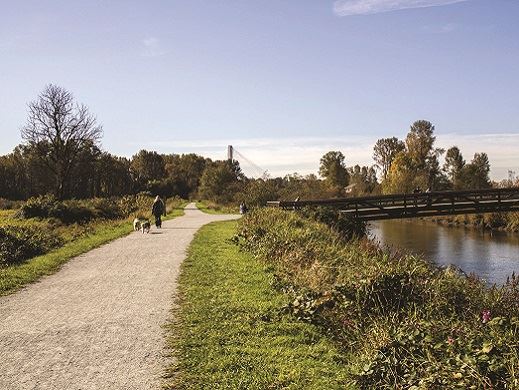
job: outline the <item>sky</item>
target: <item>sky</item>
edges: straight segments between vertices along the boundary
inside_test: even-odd
[[[143,1],[93,0],[73,1],[63,0],[0,0],[0,154],[8,153],[21,142],[20,129],[27,119],[27,106],[49,82],[71,90],[77,101],[86,104],[104,127],[103,150],[130,157],[142,148],[167,153],[196,153],[219,160],[225,158],[227,144],[232,144],[242,155],[272,175],[317,173],[320,157],[329,150],[343,151],[347,165],[372,165],[372,146],[378,138],[396,136],[403,139],[413,121],[420,119],[430,120],[436,127],[437,147],[459,146],[467,161],[477,152],[487,152],[492,166],[491,177],[497,180],[506,178],[508,170],[519,171],[519,0],[221,0]],[[244,172],[254,176],[258,171],[243,161]]]

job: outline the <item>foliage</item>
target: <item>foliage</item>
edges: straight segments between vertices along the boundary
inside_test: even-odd
[[[0,198],[0,210],[11,210],[20,208],[21,202],[12,200],[10,199]]]
[[[319,170],[319,174],[325,179],[325,183],[337,193],[337,195],[341,194],[344,188],[348,184],[349,178],[347,170],[344,162],[345,158],[341,151],[330,151],[321,157]]]
[[[491,185],[489,177],[490,167],[488,156],[484,153],[475,153],[474,157],[470,164],[466,164],[461,170],[459,174],[462,189],[475,189],[490,188]]]
[[[237,240],[243,248],[272,265],[279,280],[277,285],[293,295],[292,301],[285,309],[303,320],[317,325],[334,336],[343,346],[348,355],[350,373],[359,388],[517,388],[519,380],[518,304],[519,284],[514,277],[506,286],[489,288],[474,276],[467,276],[453,268],[438,268],[415,256],[402,256],[385,250],[366,240],[347,242],[336,232],[317,222],[302,218],[297,213],[271,209],[265,209],[252,212],[240,221]]]
[[[44,253],[62,244],[62,239],[51,231],[53,230],[43,230],[32,227],[12,226],[0,226],[0,267],[18,264],[30,258]]]
[[[388,171],[388,175],[384,181],[383,185],[385,193],[391,193],[402,192],[407,193],[417,188],[424,189],[441,189],[446,181],[442,176],[439,165],[439,157],[443,152],[443,150],[434,148],[435,139],[434,132],[434,127],[430,122],[423,120],[413,122],[405,141],[405,149],[394,156],[393,161]]]
[[[437,190],[453,189],[457,190],[490,188],[491,184],[489,177],[490,166],[488,156],[484,153],[476,153],[470,163],[466,164],[458,147],[454,146],[448,149],[442,169],[440,169],[440,156],[444,153],[443,149],[435,148],[434,126],[428,121],[420,120],[413,123],[406,138],[405,145],[399,144],[396,138],[379,140],[375,146],[375,152],[374,157],[377,165],[383,169],[383,177],[382,188],[385,193],[409,193],[416,189],[424,190],[428,189]]]
[[[130,168],[131,173],[137,182],[147,183],[149,181],[165,178],[165,162],[163,156],[153,151],[142,150],[132,157]]]
[[[344,239],[349,240],[356,238],[361,238],[367,235],[367,227],[365,222],[357,220],[347,216],[343,213],[333,207],[321,206],[316,207],[306,207],[301,210],[301,214],[306,217],[325,224],[340,234]]]
[[[71,200],[59,201],[52,195],[48,195],[31,198],[22,205],[19,213],[24,219],[33,218],[54,218],[65,224],[80,223],[86,223],[98,219],[118,219],[132,217],[142,217],[149,215],[149,211],[153,200],[150,194],[145,193],[141,193],[137,195],[128,195],[121,198],[96,198],[85,200]],[[170,201],[178,204],[179,198],[171,198]]]
[[[378,140],[374,146],[373,157],[377,167],[382,171],[382,178],[386,179],[394,159],[399,153],[405,150],[405,146],[404,142],[399,140],[395,136],[390,138],[383,138]]]
[[[462,189],[463,185],[460,180],[460,176],[461,172],[465,165],[465,161],[458,147],[454,146],[447,150],[445,157],[445,161],[443,169],[446,174],[451,182],[454,189]]]
[[[348,168],[348,171],[350,179],[351,195],[354,196],[361,196],[374,193],[378,190],[378,183],[375,168],[371,167],[355,165],[354,167]]]
[[[199,194],[201,198],[224,204],[228,203],[232,200],[235,193],[238,192],[242,185],[244,177],[238,163],[227,161],[211,162],[206,168],[200,180]]]

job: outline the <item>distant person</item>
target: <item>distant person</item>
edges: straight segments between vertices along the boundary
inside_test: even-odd
[[[248,209],[245,203],[243,201],[240,205],[240,214],[242,214],[242,215],[247,213]]]
[[[420,187],[416,187],[413,191],[413,194],[416,195],[421,193],[422,191]],[[414,206],[416,207],[418,206],[417,197],[414,197]]]
[[[165,213],[165,207],[164,203],[161,198],[157,195],[153,204],[152,209],[152,214],[155,218],[155,224],[157,228],[161,228],[162,223],[161,216],[166,214]]]

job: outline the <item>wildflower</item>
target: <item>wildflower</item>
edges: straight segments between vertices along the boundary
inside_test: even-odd
[[[490,310],[486,309],[482,311],[482,321],[483,323],[487,323],[491,318],[491,314]]]
[[[452,345],[453,343],[454,345],[454,341],[455,341],[452,337],[449,336],[447,340],[448,343]]]

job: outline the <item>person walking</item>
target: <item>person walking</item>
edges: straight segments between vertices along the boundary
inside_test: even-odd
[[[165,207],[164,203],[161,198],[157,195],[153,204],[152,209],[152,214],[155,218],[155,224],[157,228],[161,228],[162,223],[161,218],[162,215],[165,215]]]

